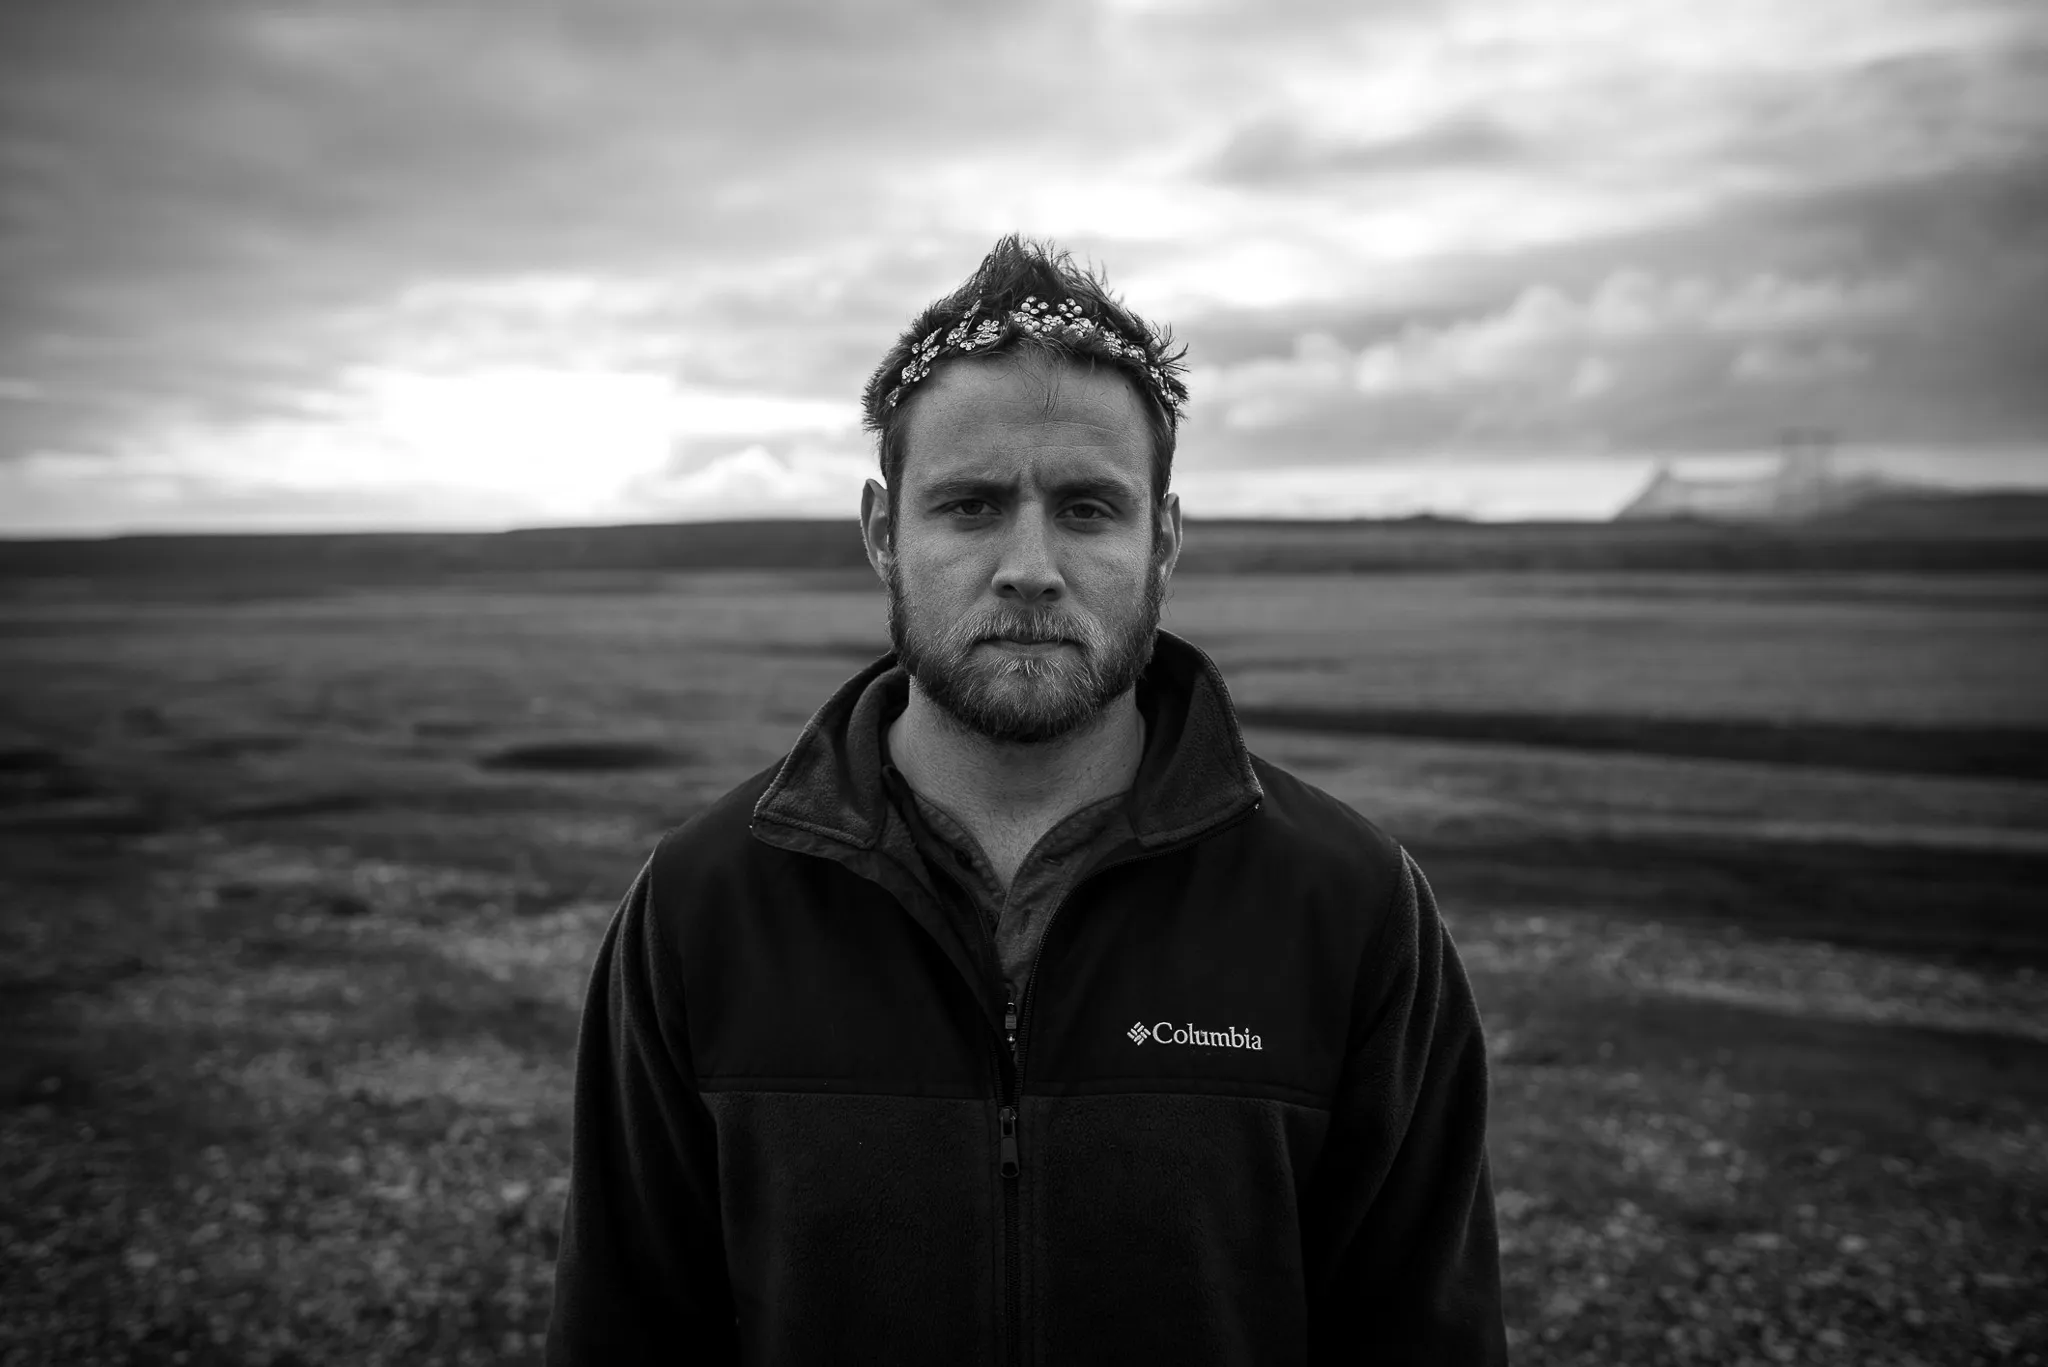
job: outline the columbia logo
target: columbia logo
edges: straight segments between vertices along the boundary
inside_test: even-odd
[[[1133,1043],[1142,1045],[1148,1041],[1158,1044],[1177,1044],[1213,1048],[1241,1049],[1264,1052],[1261,1037],[1243,1027],[1199,1028],[1191,1024],[1177,1025],[1169,1021],[1162,1021],[1149,1026],[1141,1022],[1134,1024],[1126,1033]]]

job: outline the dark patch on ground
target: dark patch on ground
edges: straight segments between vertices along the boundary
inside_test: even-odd
[[[439,739],[463,739],[477,735],[487,729],[486,724],[480,721],[464,718],[421,718],[411,723],[411,731],[414,737],[422,740]]]
[[[335,892],[328,895],[323,901],[321,908],[328,915],[346,919],[370,914],[373,908],[364,898],[348,892]]]
[[[179,743],[174,752],[185,757],[209,759],[232,759],[247,756],[276,754],[298,747],[302,742],[300,736],[284,733],[251,733],[247,734],[200,737]]]
[[[50,746],[27,744],[0,747],[0,808],[68,801],[93,795],[98,789],[93,780],[62,751]]]
[[[219,822],[229,822],[337,814],[363,811],[382,805],[373,795],[354,790],[279,796],[225,805],[214,810],[212,819]]]
[[[2025,727],[1880,725],[1812,720],[1781,723],[1749,720],[1384,707],[1323,707],[1287,705],[1240,707],[1238,717],[1243,726],[1322,733],[1471,741],[1603,752],[1626,752],[1884,772],[2048,780],[2048,731]]]
[[[1960,1119],[1986,1119],[1985,1098],[2033,1107],[2048,1103],[2048,1043],[2009,1036],[1791,1014],[1734,1003],[1683,999],[1617,988],[1610,992],[1560,991],[1540,979],[1516,974],[1486,974],[1479,985],[1487,1012],[1515,1020],[1513,1046],[1494,1057],[1510,1069],[1597,1064],[1617,1070],[1669,1068],[1685,1076],[1708,1076],[1744,1092],[1775,1094],[1848,1124],[1894,1124],[1902,1135],[1917,1134],[1932,1113]],[[1916,1105],[1901,1114],[1899,1084]],[[1873,1096],[1885,1096],[1885,1105],[1870,1107]]]
[[[1729,924],[1759,936],[1810,939],[1970,962],[2048,965],[2048,917],[2041,913],[2041,889],[2048,886],[2048,857],[2018,853],[1953,851],[1820,842],[1763,842],[1735,838],[1627,836],[1439,834],[1408,841],[1444,905],[1557,907],[1654,921]]]
[[[48,1000],[68,994],[96,992],[149,971],[150,964],[138,955],[119,953],[95,962],[59,964],[53,971],[30,965],[21,970],[11,965],[0,972],[0,992],[4,992],[8,1001],[0,1010],[0,1019],[13,1024],[24,1014],[37,1010]],[[16,1068],[32,1066],[25,1055],[18,1055],[10,1064]]]
[[[119,727],[125,733],[139,737],[152,737],[168,735],[174,729],[169,719],[159,707],[147,704],[136,704],[123,708],[119,715]]]
[[[1750,575],[1591,576],[1577,580],[1568,575],[1502,579],[1493,591],[1533,599],[1579,598],[1585,600],[1690,603],[1710,600],[1748,606],[1756,603],[1872,607],[1938,608],[1942,610],[2048,610],[2048,592],[2032,579],[2006,583],[1993,576],[1884,576],[1832,575],[1825,572],[1785,577]]]
[[[66,761],[62,753],[54,748],[39,745],[0,746],[0,774],[44,773],[65,767]]]
[[[26,833],[38,835],[130,835],[149,834],[163,830],[168,823],[164,814],[143,803],[115,798],[106,800],[91,799],[60,802],[18,810],[0,812],[0,831]]]
[[[486,769],[563,773],[604,772],[675,767],[690,764],[690,757],[672,748],[642,741],[593,739],[535,742],[510,746],[479,758],[478,765]]]

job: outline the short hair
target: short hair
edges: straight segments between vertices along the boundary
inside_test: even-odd
[[[909,375],[920,375],[990,355],[1033,353],[1089,368],[1104,364],[1122,373],[1138,396],[1152,445],[1152,497],[1155,502],[1168,493],[1180,410],[1187,397],[1183,382],[1185,345],[1176,347],[1170,329],[1155,329],[1112,294],[1097,269],[1076,267],[1068,251],[1010,233],[999,240],[964,284],[926,308],[910,323],[870,378],[863,393],[864,428],[877,434],[881,470],[892,510],[896,505],[907,448],[904,430],[920,384],[903,387]],[[1097,329],[1028,328],[1006,323],[971,351],[941,350],[932,358],[928,342],[972,318],[1003,320],[1034,299],[1039,308],[1072,299]],[[912,369],[921,351],[929,358],[922,371]]]

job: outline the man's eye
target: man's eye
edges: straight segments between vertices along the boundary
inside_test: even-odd
[[[1067,515],[1085,520],[1099,520],[1109,515],[1106,509],[1097,504],[1076,504],[1068,507],[1066,511]]]
[[[991,507],[985,500],[975,499],[958,500],[950,506],[950,511],[963,516],[974,517],[984,516],[993,511]]]

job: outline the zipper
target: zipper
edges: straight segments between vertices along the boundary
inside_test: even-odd
[[[1021,1170],[1015,1134],[1016,1106],[1005,1106],[999,1111],[1003,1128],[1001,1170],[1006,1224],[1005,1307],[1007,1319],[1007,1349],[1005,1360],[1009,1367],[1019,1367],[1021,1352],[1021,1288],[1018,1265],[1022,1245],[1018,1229],[1019,1209],[1019,1186],[1017,1178]]]
[[[1020,1170],[1016,1137],[1016,1107],[1006,1106],[1000,1109],[1001,1141],[1000,1172],[1003,1177],[1014,1180],[1019,1174]]]
[[[1000,1107],[999,1118],[1001,1131],[999,1171],[1003,1180],[1006,1240],[1005,1277],[1005,1310],[1009,1331],[1006,1361],[1009,1367],[1017,1367],[1019,1356],[1021,1308],[1021,1279],[1019,1273],[1021,1242],[1018,1226],[1020,1202],[1018,1178],[1021,1170],[1017,1140],[1017,1107],[1013,1104]]]
[[[1018,1266],[1021,1254],[1021,1241],[1017,1223],[1018,1179],[1021,1169],[1016,1134],[1017,1111],[1020,1100],[1032,994],[1046,945],[1062,909],[1082,887],[1114,868],[1176,851],[1241,824],[1260,809],[1263,800],[1255,800],[1249,809],[1229,821],[1171,845],[1111,860],[1090,871],[1067,891],[1049,914],[1020,997],[1006,1001],[1005,1027],[1011,1054],[1009,1102],[998,1110],[1001,1127],[1000,1172],[1004,1180],[1007,1244],[1005,1271],[1008,1338],[1006,1362],[1015,1367],[1021,1362],[1021,1311]]]
[[[995,1073],[1001,1087],[996,1101],[1002,1101],[994,1116],[1001,1127],[1001,1142],[995,1166],[1004,1188],[1004,1319],[1010,1344],[1009,1367],[1016,1367],[1016,1347],[1022,1290],[1018,1282],[1018,1173],[1025,1169],[1018,1156],[1018,1005],[1014,997],[1004,1004],[1004,1033],[1010,1037],[1010,1066],[1006,1067],[1001,1049],[995,1049]]]
[[[1018,999],[1006,1001],[1005,1024],[1011,1055],[1009,1103],[998,1110],[1002,1133],[999,1170],[1004,1180],[1007,1244],[1005,1266],[1007,1322],[1007,1350],[1005,1360],[1009,1367],[1018,1367],[1021,1362],[1021,1289],[1018,1271],[1021,1255],[1021,1238],[1018,1223],[1020,1161],[1015,1131],[1023,1074],[1023,1021]],[[1141,854],[1111,862],[1091,872],[1067,891],[1049,914],[1022,991],[1022,1005],[1028,1009],[1044,947],[1062,909],[1083,884],[1114,867],[1148,856]]]
[[[1018,1227],[1020,1159],[1016,1131],[1021,1078],[1016,1067],[1019,1023],[1018,1004],[1013,993],[1006,1000],[1004,1022],[1011,1062],[1005,1076],[1007,1094],[999,1110],[1000,1135],[999,1174],[1002,1179],[1005,1219],[1004,1303],[1008,1336],[1007,1364],[1017,1367],[1020,1340],[1021,1290],[1018,1266],[1022,1250]]]

